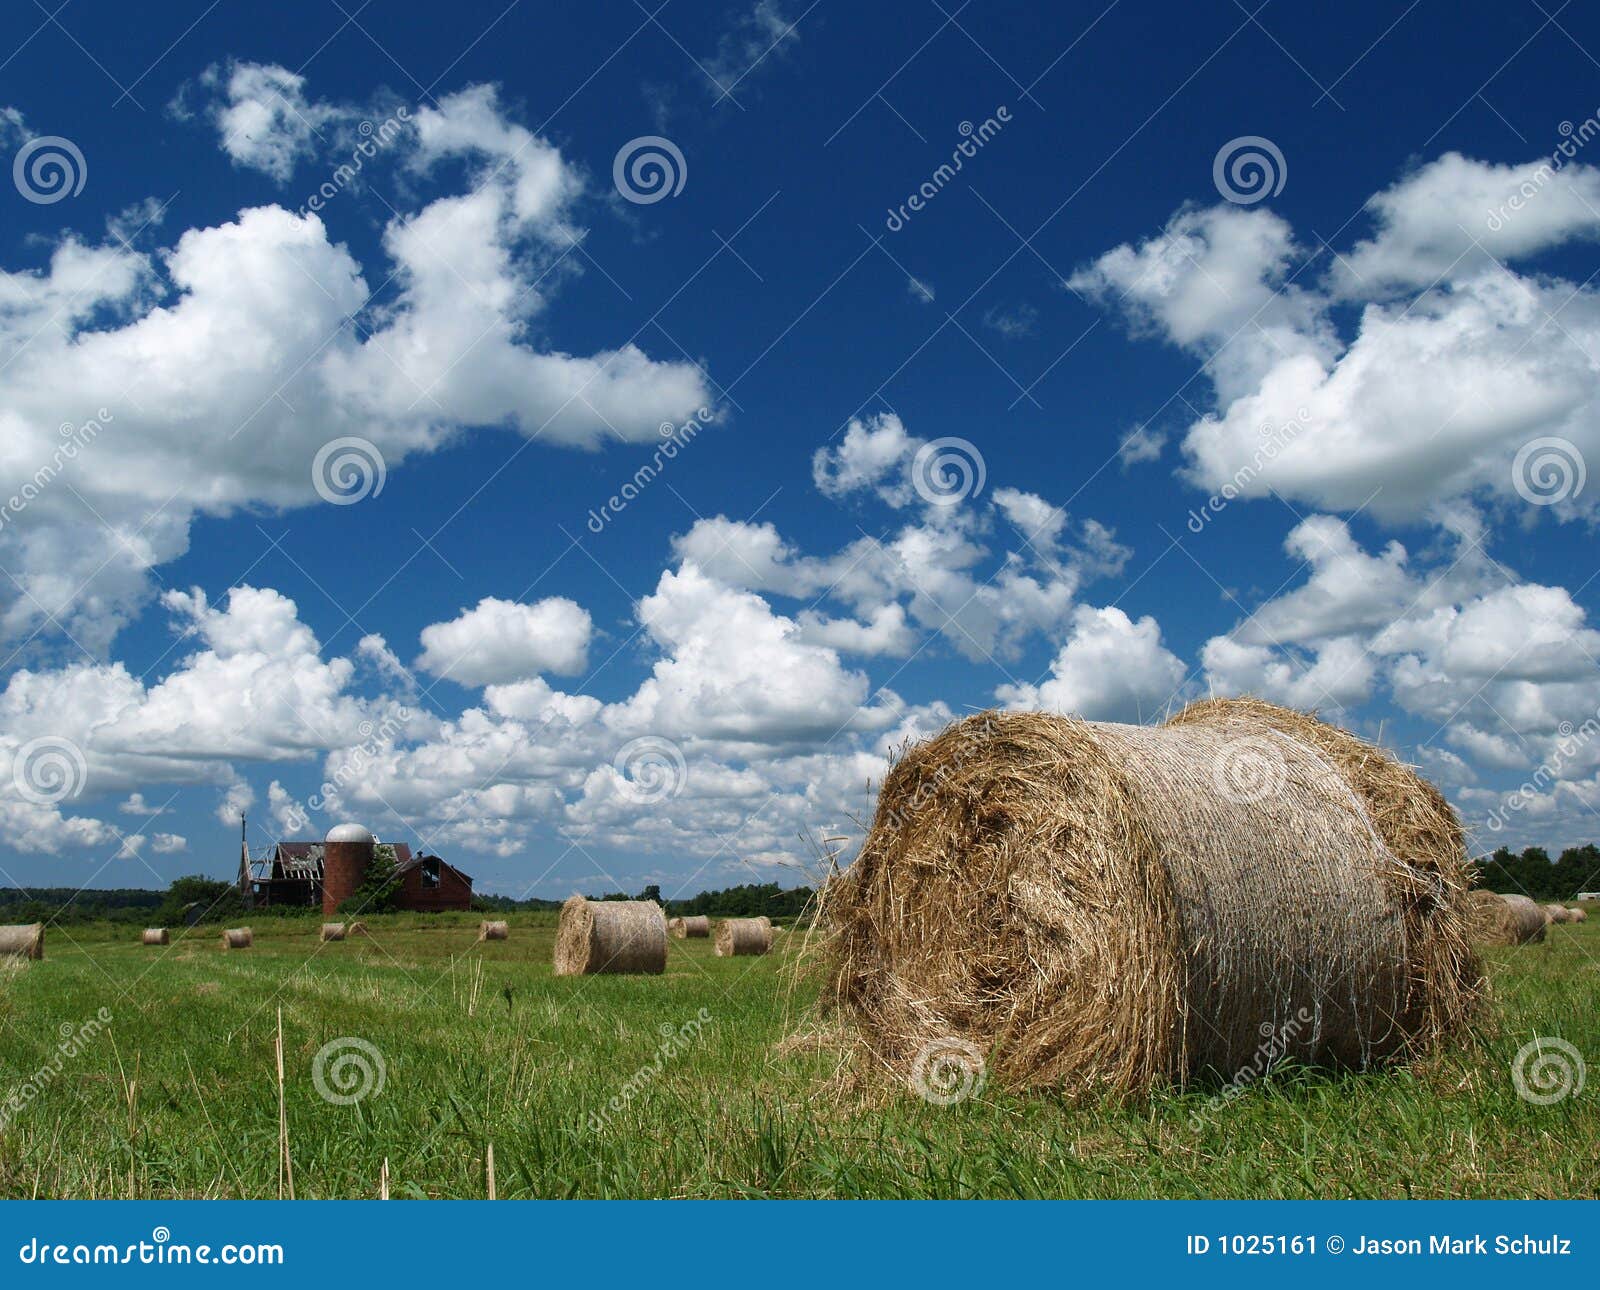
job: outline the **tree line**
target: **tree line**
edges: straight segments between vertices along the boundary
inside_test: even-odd
[[[1600,849],[1593,844],[1565,849],[1553,862],[1545,848],[1529,847],[1517,855],[1503,846],[1481,863],[1477,885],[1496,892],[1525,894],[1539,901],[1570,901],[1580,892],[1600,889]]]

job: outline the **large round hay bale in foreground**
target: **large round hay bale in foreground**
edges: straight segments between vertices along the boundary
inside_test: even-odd
[[[251,928],[244,927],[223,930],[221,936],[223,947],[228,950],[237,950],[251,947],[253,943],[253,933]]]
[[[502,920],[483,920],[480,924],[477,940],[481,942],[493,940],[508,940],[509,930],[508,922]]]
[[[722,957],[754,955],[764,955],[770,951],[773,938],[773,929],[770,920],[764,916],[755,918],[723,919],[718,923],[715,940],[715,954]]]
[[[1362,1068],[1420,1055],[1468,1016],[1482,980],[1464,929],[1465,853],[1450,809],[1409,770],[1342,732],[1324,733],[1313,719],[1259,705],[1260,711],[1211,708],[1153,728],[1022,713],[982,713],[909,750],[885,779],[871,829],[855,862],[829,884],[822,912],[830,934],[824,1002],[852,1020],[879,1064],[907,1074],[947,1047],[981,1055],[1001,1086],[1134,1091],[1212,1071],[1226,1078],[1266,1060]]]
[[[166,928],[146,928],[141,935],[141,944],[145,945],[164,946],[169,944],[169,934]]]
[[[554,955],[555,975],[575,975],[625,973],[659,974],[665,971],[667,956],[667,932],[665,916],[660,905],[652,901],[591,901],[576,895],[565,902],[561,910]]]
[[[27,925],[0,926],[0,958],[19,958],[40,961],[44,956],[44,926],[41,922]]]
[[[693,916],[675,917],[668,920],[668,934],[677,939],[692,938],[705,938],[710,936],[710,916]]]
[[[346,924],[339,922],[325,923],[321,926],[320,938],[323,943],[346,940],[347,930]]]

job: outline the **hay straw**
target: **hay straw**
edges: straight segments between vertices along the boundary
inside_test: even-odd
[[[234,950],[248,948],[253,945],[253,930],[245,926],[244,928],[225,929],[221,934],[222,944],[225,949]]]
[[[574,895],[562,906],[554,953],[555,975],[581,975],[603,973],[634,973],[657,974],[665,971],[667,956],[667,927],[662,907],[654,901],[590,901]]]
[[[324,923],[321,927],[320,938],[322,942],[344,941],[348,931],[346,923],[335,923]]]
[[[1135,1091],[1213,1071],[1231,1075],[1255,1062],[1269,1042],[1281,1060],[1363,1068],[1419,1055],[1467,1016],[1482,980],[1464,932],[1465,857],[1449,807],[1411,772],[1353,737],[1264,704],[1241,710],[1198,704],[1164,727],[1131,727],[1038,714],[981,713],[908,752],[885,779],[871,829],[854,864],[828,884],[825,1004],[850,1018],[880,1064],[903,1075],[930,1046],[953,1039],[977,1046],[1001,1086]],[[1224,774],[1244,746],[1275,774],[1261,797],[1235,792]]]
[[[18,925],[0,926],[0,958],[13,958],[33,960],[44,959],[44,926],[41,922],[28,925]]]
[[[508,922],[501,920],[485,920],[480,922],[477,940],[481,942],[492,940],[508,940],[509,930]]]
[[[169,934],[166,928],[146,928],[141,935],[141,944],[145,945],[164,946],[169,944]]]
[[[758,918],[726,919],[719,921],[716,931],[715,954],[721,957],[764,955],[771,950],[773,938],[773,928],[769,918],[763,916]]]
[[[692,938],[704,938],[710,936],[710,920],[708,916],[695,916],[675,917],[668,920],[668,934],[677,939]]]

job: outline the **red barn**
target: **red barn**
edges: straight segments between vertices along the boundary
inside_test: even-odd
[[[473,878],[437,856],[420,855],[403,864],[400,869],[401,884],[397,896],[398,908],[405,910],[427,912],[471,909]]]

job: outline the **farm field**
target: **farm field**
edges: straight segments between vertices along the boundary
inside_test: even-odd
[[[44,961],[0,970],[0,1157],[0,1196],[15,1197],[275,1197],[282,1191],[276,1037],[282,1011],[284,1117],[296,1197],[376,1197],[385,1158],[392,1197],[484,1198],[491,1144],[498,1197],[1577,1197],[1600,1191],[1600,1085],[1545,1106],[1520,1099],[1510,1073],[1517,1050],[1534,1036],[1561,1037],[1585,1054],[1600,1054],[1600,923],[1550,927],[1546,943],[1490,952],[1495,1004],[1474,1042],[1418,1071],[1372,1076],[1288,1072],[1224,1100],[1217,1085],[1118,1106],[984,1091],[953,1107],[931,1106],[907,1091],[858,1103],[825,1092],[830,1059],[815,1051],[774,1051],[803,1020],[813,994],[789,975],[804,936],[787,932],[767,958],[715,959],[709,940],[673,941],[665,977],[553,977],[554,916],[513,916],[509,941],[476,945],[476,919],[397,915],[369,920],[374,936],[318,947],[316,922],[257,919],[254,949],[225,953],[207,928],[160,948],[138,945],[136,928],[93,926],[51,930]],[[379,1058],[384,1080],[350,1105],[328,1100],[318,1090],[317,1053],[333,1041],[354,1038],[321,1078],[336,1097]],[[52,1079],[34,1078],[102,1007],[111,1021],[75,1041]]]

